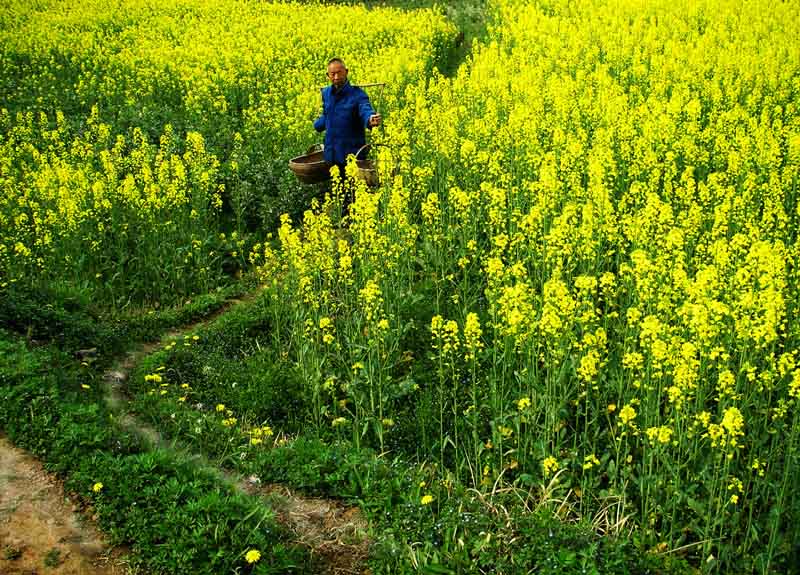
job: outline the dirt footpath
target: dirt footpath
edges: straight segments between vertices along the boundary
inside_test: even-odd
[[[45,471],[35,458],[13,446],[4,436],[0,435],[0,575],[123,575],[130,573],[121,552],[111,550],[94,527],[82,517],[65,497],[61,484]]]

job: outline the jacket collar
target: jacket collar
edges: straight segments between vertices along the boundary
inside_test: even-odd
[[[351,85],[349,81],[350,80],[346,80],[342,87],[337,91],[333,85],[331,85],[331,92],[332,94],[337,96],[342,95],[349,91]]]

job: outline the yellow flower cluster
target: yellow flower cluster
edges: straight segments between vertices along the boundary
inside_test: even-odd
[[[707,427],[707,431],[705,435],[711,440],[712,447],[719,447],[720,449],[731,448],[740,448],[744,447],[740,440],[744,435],[745,421],[739,409],[735,407],[730,407],[724,410],[722,419],[719,424],[713,423],[709,423]]]
[[[666,444],[670,443],[674,430],[667,426],[659,426],[655,427],[650,427],[645,430],[646,435],[651,442],[655,443]]]
[[[553,456],[549,456],[543,460],[541,464],[543,472],[545,477],[547,477],[559,469],[560,466],[557,460]]]
[[[791,23],[800,18],[797,4],[717,0],[636,2],[490,0],[495,23],[454,77],[407,85],[402,103],[385,122],[387,171],[380,189],[357,188],[351,224],[352,243],[337,245],[335,228],[324,234],[310,233],[326,210],[314,209],[270,257],[292,277],[272,290],[281,305],[299,308],[298,331],[310,306],[336,307],[337,327],[342,334],[367,305],[373,282],[379,284],[382,310],[419,309],[420,298],[432,302],[430,347],[438,357],[460,353],[473,371],[460,370],[437,389],[441,412],[435,415],[441,436],[428,441],[427,447],[460,443],[453,456],[458,467],[490,471],[474,480],[478,488],[492,470],[513,468],[479,430],[478,417],[487,417],[496,444],[508,442],[520,470],[540,467],[546,476],[581,468],[587,485],[596,478],[600,460],[614,462],[616,491],[643,498],[639,523],[677,540],[685,536],[658,514],[684,504],[662,489],[631,493],[628,485],[664,485],[667,467],[677,483],[724,502],[729,478],[749,475],[759,484],[746,497],[756,519],[782,494],[771,488],[782,480],[772,475],[796,457],[796,410],[800,395],[796,348],[800,213],[795,199],[800,173],[800,113],[795,98],[800,51]],[[692,537],[701,542],[721,533],[753,552],[753,535],[713,514]],[[577,444],[587,451],[562,462],[536,453],[543,442],[550,453],[566,453]],[[407,325],[400,310],[387,327],[398,339]],[[308,303],[296,304],[298,277],[307,277]],[[334,270],[328,279],[320,254],[327,253]],[[400,349],[388,349],[389,359],[401,364]],[[308,248],[298,247],[304,237],[315,238]],[[483,325],[471,310],[486,313]]]
[[[327,58],[334,54],[347,60],[354,83],[384,82],[385,89],[370,89],[374,105],[386,110],[397,106],[407,83],[424,79],[432,61],[455,36],[455,28],[434,10],[369,9],[363,6],[326,6],[293,2],[255,4],[236,0],[180,2],[155,6],[146,0],[125,0],[113,5],[95,0],[79,0],[67,14],[58,0],[47,0],[34,6],[15,0],[5,9],[15,16],[14,25],[0,29],[3,51],[0,81],[8,86],[0,113],[0,161],[12,170],[4,171],[5,191],[0,197],[0,270],[12,280],[36,274],[66,275],[105,286],[109,281],[134,283],[156,268],[174,276],[161,282],[192,292],[212,287],[222,256],[209,245],[224,197],[228,199],[239,226],[255,201],[247,170],[266,168],[266,163],[284,164],[291,150],[304,150],[315,136],[309,121],[320,112],[320,94]],[[37,111],[65,106],[70,118],[59,112],[48,118]],[[245,242],[239,239],[228,252],[236,259]],[[71,125],[86,127],[74,135]]]
[[[480,325],[480,321],[476,313],[470,311],[467,315],[463,331],[465,354],[465,361],[475,361],[477,352],[481,350],[484,346],[481,338],[482,334],[482,330]]]
[[[434,349],[439,350],[443,356],[452,356],[460,348],[459,328],[458,324],[453,320],[445,321],[441,315],[434,315],[431,321],[431,331],[433,339],[432,345]]]

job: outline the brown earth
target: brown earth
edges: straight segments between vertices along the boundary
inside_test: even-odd
[[[368,524],[359,509],[335,500],[304,496],[282,485],[270,484],[262,486],[252,478],[240,486],[245,492],[262,497],[275,511],[277,520],[295,534],[295,542],[308,548],[312,555],[320,560],[320,575],[370,575],[366,562],[369,552],[370,541],[367,536]]]
[[[112,550],[89,520],[78,513],[76,507],[65,497],[62,485],[52,475],[48,474],[34,457],[16,448],[4,437],[0,435],[0,575],[121,575],[132,573],[125,560],[125,553],[117,548]]]

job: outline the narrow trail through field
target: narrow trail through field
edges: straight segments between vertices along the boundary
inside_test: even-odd
[[[0,436],[0,572],[4,575],[34,575],[38,573],[61,575],[122,575],[129,572],[125,559],[125,551],[118,548],[112,550],[89,519],[79,512],[79,508],[65,497],[63,487],[52,475],[45,471],[37,459],[12,445],[4,436]]]
[[[445,6],[445,12],[448,18],[455,24],[459,31],[457,42],[454,48],[440,67],[440,72],[446,77],[453,77],[472,52],[474,44],[485,39],[487,32],[487,23],[489,15],[487,11],[486,0],[462,0],[462,1]]]
[[[369,550],[368,525],[359,509],[331,499],[307,497],[281,485],[262,485],[258,477],[244,477],[216,465],[187,446],[164,438],[159,430],[137,418],[130,408],[132,398],[127,391],[127,378],[138,363],[171,340],[176,340],[209,324],[235,307],[254,300],[261,290],[255,290],[240,297],[227,300],[223,306],[203,318],[165,332],[158,341],[138,344],[118,358],[103,374],[106,402],[114,412],[120,426],[143,437],[153,446],[173,453],[218,476],[221,480],[252,496],[259,497],[275,511],[277,519],[295,535],[295,543],[305,546],[320,562],[320,573],[324,575],[352,575],[369,573],[366,563]],[[57,575],[123,575],[131,572],[125,560],[126,550],[112,548],[105,542],[89,516],[66,498],[61,483],[51,474],[47,473],[34,457],[16,448],[0,434],[0,575],[51,573]],[[486,0],[468,0],[446,6],[447,15],[460,32],[457,42],[438,69],[446,77],[455,76],[472,51],[474,43],[485,38],[487,30]]]
[[[277,519],[296,536],[295,543],[307,547],[312,554],[321,560],[320,575],[353,575],[368,573],[365,562],[368,554],[369,542],[366,533],[368,526],[359,509],[334,500],[302,496],[283,485],[262,485],[258,477],[245,477],[217,466],[205,457],[177,441],[165,439],[158,430],[137,418],[129,408],[131,398],[127,391],[127,381],[131,372],[140,361],[172,340],[181,340],[183,336],[209,324],[235,307],[248,303],[258,297],[260,290],[256,290],[243,296],[229,300],[221,308],[201,319],[166,332],[159,341],[142,344],[127,353],[104,373],[103,379],[106,386],[106,402],[117,415],[119,426],[144,437],[151,445],[173,453],[218,476],[220,480],[249,495],[262,498],[274,511]]]

